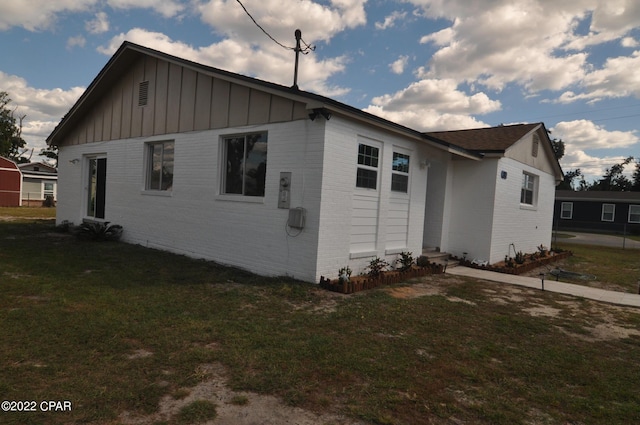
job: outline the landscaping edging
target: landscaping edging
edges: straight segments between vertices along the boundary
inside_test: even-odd
[[[499,272],[501,273],[518,275],[526,273],[538,267],[545,265],[570,257],[573,253],[570,251],[564,251],[560,252],[554,252],[550,255],[534,260],[527,259],[524,264],[516,264],[511,267],[499,263],[492,265],[481,266],[481,265],[474,264],[470,261],[466,260],[458,260],[460,265],[467,267],[484,270]]]
[[[349,281],[342,281],[339,279],[327,279],[321,276],[319,285],[323,288],[335,292],[346,294],[350,294],[364,290],[371,289],[385,285],[389,285],[402,282],[413,278],[436,274],[444,273],[444,267],[436,264],[432,264],[422,267],[414,266],[410,269],[405,271],[382,271],[378,277],[365,276],[359,276],[351,277]]]

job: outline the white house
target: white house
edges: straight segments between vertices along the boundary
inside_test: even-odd
[[[57,191],[57,172],[56,168],[42,162],[32,162],[18,165],[22,174],[23,181],[22,186],[22,205],[27,206],[41,206],[49,196],[55,203]]]
[[[217,69],[125,42],[47,139],[48,143],[59,147],[57,221],[103,220],[123,225],[125,241],[216,261],[266,275],[287,275],[316,283],[322,275],[335,278],[340,268],[349,265],[357,274],[376,256],[393,261],[401,251],[411,251],[416,256],[426,247],[497,261],[507,255],[511,242],[520,250],[550,243],[554,184],[562,177],[543,124],[528,125],[508,147],[490,152],[474,145],[474,136],[465,142],[448,140],[447,132],[423,134],[325,97]],[[508,127],[475,131],[500,134]],[[538,145],[537,157],[527,146]]]

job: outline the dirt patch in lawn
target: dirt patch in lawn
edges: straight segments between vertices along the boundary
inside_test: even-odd
[[[248,392],[236,392],[227,387],[227,373],[225,367],[218,363],[200,365],[196,373],[204,378],[202,382],[192,388],[181,388],[175,392],[176,396],[165,396],[160,402],[157,412],[147,416],[137,416],[129,412],[122,412],[119,419],[123,424],[132,425],[150,425],[174,420],[179,416],[181,410],[195,402],[205,401],[213,403],[216,407],[216,418],[205,422],[209,425],[221,425],[225,424],[244,425],[253,425],[257,424],[266,425],[305,425],[328,424],[340,425],[353,424],[364,424],[337,414],[329,413],[318,414],[299,408],[288,406],[276,397]]]

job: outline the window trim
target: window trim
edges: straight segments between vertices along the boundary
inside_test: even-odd
[[[159,140],[157,141],[144,142],[145,155],[143,194],[151,194],[165,196],[171,196],[173,190],[175,171],[175,140]],[[162,189],[163,184],[162,181],[162,172],[160,175],[160,188],[151,188],[151,184],[153,165],[154,146],[162,145],[161,170],[164,166],[165,161],[164,156],[165,149],[164,145],[169,143],[173,144],[173,163],[171,173],[171,187],[167,189]]]
[[[629,205],[628,218],[628,222],[631,223],[640,223],[640,205],[631,204]],[[636,213],[633,213],[633,215],[637,215],[639,216],[637,221],[634,220],[633,222],[631,219],[632,212],[632,207],[634,207],[638,210],[637,211]]]
[[[356,156],[356,175],[355,188],[358,190],[374,192],[378,191],[380,187],[380,174],[381,169],[380,165],[382,162],[382,144],[376,142],[368,139],[363,139],[358,141]],[[360,162],[361,158],[360,148],[362,145],[377,150],[376,162],[375,166],[365,164]],[[371,187],[363,186],[358,185],[358,170],[365,170],[375,172],[375,188]]]
[[[608,222],[614,222],[615,220],[615,204],[602,203],[601,214],[601,221]],[[611,216],[612,216],[610,220],[609,219],[605,219],[605,207],[612,207],[612,211],[610,212]]]
[[[572,220],[573,210],[573,202],[562,202],[561,204],[560,217],[562,219]],[[565,205],[567,205],[570,207],[568,217],[564,216],[565,210]]]
[[[522,179],[520,187],[520,206],[523,208],[533,208],[537,207],[538,196],[539,176],[525,171],[523,171],[522,175]],[[530,179],[532,183],[532,188],[530,189],[531,195],[531,203],[524,202],[526,198],[523,201],[523,196],[525,192],[530,190],[525,187],[526,182]]]
[[[266,164],[265,167],[264,188],[262,190],[262,195],[246,195],[246,176],[244,166],[244,162],[246,158],[247,137],[255,135],[260,135],[263,137],[267,147],[266,152],[265,164],[268,163],[269,132],[266,129],[261,131],[255,131],[226,134],[220,136],[220,184],[217,199],[226,200],[240,200],[248,202],[259,203],[263,202],[266,195]],[[228,145],[227,141],[233,139],[239,138],[244,138],[243,145],[242,193],[227,193],[227,165]]]

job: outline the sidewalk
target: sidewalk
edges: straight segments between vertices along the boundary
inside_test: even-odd
[[[544,282],[544,290],[569,295],[626,306],[640,307],[640,295],[606,290],[562,282],[556,282],[554,277],[550,276],[546,276]],[[469,277],[497,282],[517,285],[535,289],[541,290],[542,283],[540,278],[519,276],[477,269],[461,266],[446,269],[446,273],[453,275]]]

